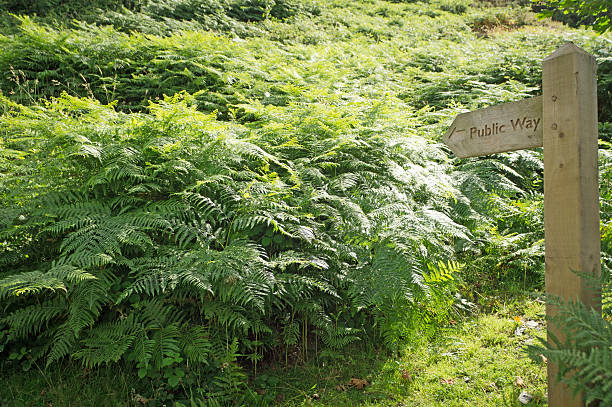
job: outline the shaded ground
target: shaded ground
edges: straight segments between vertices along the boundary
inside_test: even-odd
[[[546,336],[543,324],[544,306],[537,301],[522,299],[502,305],[495,314],[477,316],[451,325],[438,333],[434,338],[411,347],[407,346],[395,357],[357,347],[343,353],[324,353],[306,363],[287,368],[269,368],[259,372],[249,389],[258,405],[301,406],[305,405],[342,406],[519,406],[518,397],[523,390],[534,396],[529,406],[546,406],[546,365],[528,359],[524,346]],[[0,406],[125,406],[139,406],[155,404],[138,395],[152,389],[133,387],[136,380],[125,369],[105,368],[93,373],[74,365],[46,370],[35,367],[27,372],[5,366],[0,368],[1,379],[6,385],[2,391]]]

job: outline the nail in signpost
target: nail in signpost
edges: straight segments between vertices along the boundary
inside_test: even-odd
[[[545,278],[547,293],[567,301],[578,299],[589,306],[601,311],[601,291],[575,273],[600,274],[600,249],[597,132],[596,65],[594,57],[569,42],[543,60],[542,96],[461,114],[457,116],[444,137],[444,141],[458,157],[470,157],[544,146],[544,218],[546,247],[545,252],[546,269]],[[574,407],[585,406],[579,396],[575,398],[566,386],[555,382],[557,368],[549,362],[548,371],[548,399],[550,407]],[[549,323],[549,331],[558,337],[563,338],[559,327]],[[557,310],[549,305],[546,310],[549,321]]]

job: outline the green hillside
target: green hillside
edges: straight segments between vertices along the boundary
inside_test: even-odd
[[[612,36],[537,18],[527,3],[450,0],[409,1],[231,0],[39,0],[31,2],[7,0],[0,2],[0,372],[11,390],[0,396],[0,405],[101,405],[194,406],[323,403],[330,405],[396,405],[515,405],[514,376],[533,377],[534,405],[545,404],[545,366],[527,358],[524,345],[537,343],[512,336],[523,317],[541,321],[544,262],[542,151],[522,151],[472,159],[458,159],[440,141],[457,113],[541,94],[541,60],[569,40],[597,57],[599,78],[601,232],[604,276],[612,264],[612,98]],[[431,354],[440,347],[452,354],[470,354],[461,377],[483,372],[455,394],[437,377],[453,367]],[[337,396],[321,395],[310,375],[336,375],[327,382]],[[369,394],[354,383],[347,393],[345,375],[368,376]],[[609,322],[595,329],[610,330],[609,280],[604,281],[604,313]],[[401,373],[408,369],[436,369],[431,380]],[[612,369],[584,382],[597,390]],[[481,398],[474,393],[489,387],[487,374],[499,383]],[[512,356],[495,360],[500,351]]]

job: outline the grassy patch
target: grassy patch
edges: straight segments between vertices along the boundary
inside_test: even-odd
[[[136,381],[136,375],[118,365],[98,369],[91,371],[74,364],[66,363],[62,366],[54,366],[48,369],[43,369],[38,366],[33,366],[29,371],[25,372],[17,365],[3,362],[0,366],[0,376],[3,383],[3,388],[0,392],[0,406],[4,407],[75,406],[98,406],[102,407],[133,406],[139,392],[134,388]]]
[[[342,357],[331,363],[310,363],[298,368],[271,371],[266,374],[284,376],[283,383],[277,387],[285,406],[317,405],[332,406],[348,405],[385,406],[519,406],[518,397],[523,390],[535,396],[530,405],[546,405],[546,366],[529,360],[524,350],[525,345],[545,336],[543,324],[544,308],[540,303],[523,299],[506,303],[498,314],[478,316],[442,330],[434,338],[413,347],[406,347],[397,357],[381,359],[381,355],[359,351]],[[366,380],[369,384],[360,390],[351,379]],[[534,321],[539,323],[537,328],[529,328],[524,324],[528,321]],[[520,309],[524,313],[516,314]]]
[[[275,404],[288,407],[309,405],[334,406],[519,406],[518,395],[524,390],[533,395],[531,406],[546,405],[546,365],[535,363],[527,357],[523,346],[545,336],[543,324],[544,308],[540,303],[523,299],[505,303],[498,313],[470,318],[442,330],[433,338],[412,346],[405,346],[397,356],[389,357],[386,353],[355,346],[349,351],[338,353],[325,352],[301,365],[263,368],[250,382],[250,404],[257,405]],[[153,385],[136,381],[133,373],[119,366],[89,371],[69,363],[46,370],[35,367],[25,373],[17,365],[0,364],[0,375],[6,386],[0,399],[0,407],[51,405],[55,407],[82,406],[133,406],[144,405],[138,400],[149,400],[147,404],[155,404],[155,389]],[[528,320],[540,323],[537,328],[529,328],[525,324]],[[524,382],[523,388],[516,384]]]

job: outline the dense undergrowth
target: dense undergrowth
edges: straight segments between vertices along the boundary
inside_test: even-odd
[[[149,396],[159,403],[170,397],[211,405],[259,397],[245,390],[247,367],[255,373],[260,362],[296,363],[325,351],[329,355],[356,342],[397,352],[401,344],[435,334],[440,325],[475,307],[490,307],[481,289],[511,284],[541,290],[543,277],[542,168],[541,151],[525,151],[466,161],[455,158],[438,142],[450,119],[461,111],[536,95],[539,90],[541,59],[565,41],[572,40],[597,56],[600,72],[601,185],[604,270],[610,267],[612,156],[609,149],[611,105],[609,91],[612,46],[606,37],[537,21],[525,7],[499,8],[459,1],[403,2],[319,2],[303,0],[133,1],[49,2],[3,2],[0,42],[1,104],[0,138],[0,266],[0,353],[26,369],[70,360],[90,368],[119,363],[152,384]]]

